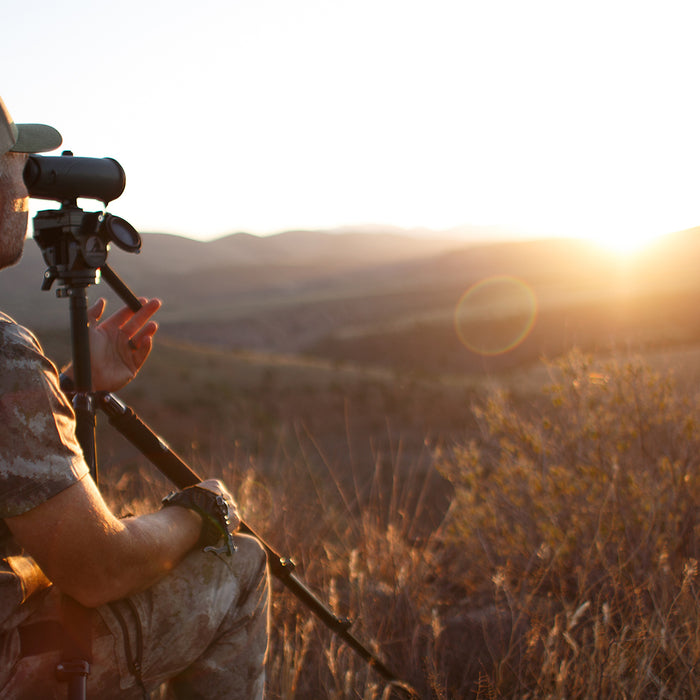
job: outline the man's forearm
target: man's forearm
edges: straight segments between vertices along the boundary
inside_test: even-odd
[[[124,528],[114,535],[109,547],[110,555],[104,557],[99,583],[82,603],[92,607],[121,598],[148,587],[175,566],[198,542],[202,524],[201,518],[195,513],[183,508],[175,507],[136,517],[127,518],[119,521]]]
[[[61,590],[88,607],[94,607],[123,597],[148,586],[176,565],[197,542],[201,532],[202,520],[196,513],[181,507],[170,507],[150,514],[123,520],[117,519],[106,505],[92,479],[86,477],[25,514],[6,519],[6,523],[21,546],[34,558],[50,580]]]

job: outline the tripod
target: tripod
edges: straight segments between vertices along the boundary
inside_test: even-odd
[[[94,480],[98,477],[96,449],[96,412],[98,408],[106,414],[110,423],[134,445],[167,477],[180,489],[197,484],[202,480],[187,464],[124,403],[111,393],[93,393],[91,381],[87,289],[102,277],[133,312],[141,309],[141,303],[106,262],[110,242],[132,252],[137,252],[141,244],[139,234],[124,220],[108,215],[82,212],[74,203],[67,202],[60,211],[39,212],[34,220],[34,236],[48,265],[42,288],[48,290],[56,280],[60,283],[56,294],[70,299],[71,335],[75,382],[73,401],[77,424],[76,433]],[[352,634],[350,620],[336,616],[296,575],[293,560],[281,556],[245,523],[241,522],[240,531],[256,538],[266,551],[270,572],[331,630],[338,635],[394,688],[405,697],[414,692],[393,673],[378,656]],[[89,662],[84,658],[70,658],[63,659],[57,670],[59,679],[67,683],[70,700],[86,699]]]

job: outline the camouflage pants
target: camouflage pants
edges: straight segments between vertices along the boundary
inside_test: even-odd
[[[232,557],[197,551],[191,553],[171,572],[154,586],[123,601],[98,608],[92,615],[93,651],[87,694],[89,699],[143,698],[145,691],[158,698],[262,698],[264,689],[268,623],[268,582],[265,554],[258,542],[250,537],[235,535],[237,550]],[[54,670],[61,656],[58,651],[16,659],[9,682],[0,691],[0,698],[27,699],[67,698],[67,685],[54,680]],[[60,619],[59,594],[52,591],[38,612],[33,614],[24,624],[50,619]],[[19,657],[19,642],[16,638],[7,640],[2,646],[14,649]],[[134,673],[133,662],[140,651],[141,682]]]

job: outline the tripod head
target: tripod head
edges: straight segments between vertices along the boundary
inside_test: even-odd
[[[106,204],[121,195],[125,186],[125,174],[120,164],[112,158],[75,158],[70,151],[65,151],[61,157],[34,156],[28,157],[24,172],[24,180],[31,197],[61,201],[61,209],[41,211],[34,218],[34,237],[48,266],[41,289],[48,290],[56,279],[62,284],[57,294],[66,295],[64,290],[76,287],[86,287],[97,282],[111,243],[128,252],[138,253],[141,247],[141,239],[137,231],[125,220],[104,212],[84,212],[77,204],[77,198],[96,199]]]
[[[65,202],[61,209],[41,211],[33,218],[34,238],[39,246],[48,268],[45,273],[42,289],[49,290],[55,280],[59,280],[63,288],[85,287],[98,282],[101,268],[105,266],[108,252],[111,242],[127,252],[138,253],[141,247],[141,238],[137,231],[123,219],[104,212],[85,212],[76,205]],[[59,289],[59,296],[63,295]]]

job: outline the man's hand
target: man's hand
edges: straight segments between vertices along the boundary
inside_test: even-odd
[[[153,337],[158,327],[157,323],[149,319],[160,308],[161,302],[157,299],[147,300],[141,297],[142,308],[136,313],[125,307],[103,321],[99,322],[106,307],[106,300],[101,297],[88,311],[91,367],[93,390],[111,392],[121,388],[134,378],[147,358],[152,348]],[[63,372],[72,378],[72,369],[69,365]]]
[[[202,529],[200,534],[199,545],[203,547],[205,552],[212,551],[218,554],[224,554],[233,555],[235,548],[231,535],[241,525],[235,501],[221,481],[214,479],[209,479],[179,491],[172,492],[162,500],[163,507],[179,507],[191,510],[200,516],[202,523]],[[216,547],[223,537],[224,542],[222,546]]]
[[[231,523],[230,532],[232,533],[237,530],[240,524],[240,518],[237,505],[233,497],[222,482],[217,479],[207,479],[197,484],[198,487],[209,490],[217,495],[221,495],[227,503],[229,510],[229,518]]]

